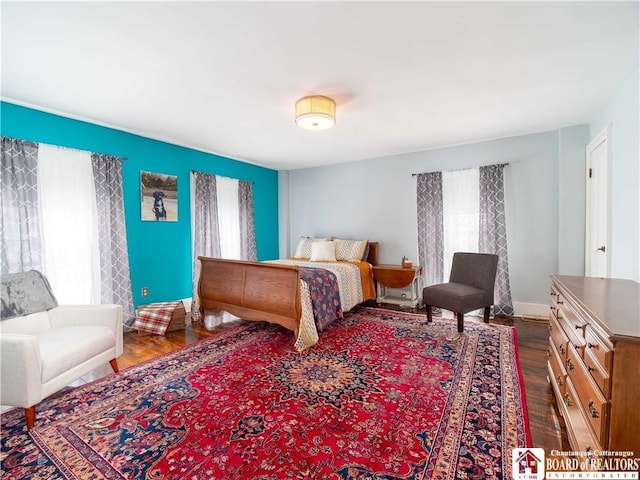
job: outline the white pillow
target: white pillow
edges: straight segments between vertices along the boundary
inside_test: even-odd
[[[311,245],[311,254],[310,261],[336,261],[336,251],[335,242],[331,241],[314,241]]]

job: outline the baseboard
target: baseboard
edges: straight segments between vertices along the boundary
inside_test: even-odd
[[[514,315],[524,318],[543,319],[548,319],[549,315],[549,304],[541,304],[521,302],[513,302],[514,310]]]

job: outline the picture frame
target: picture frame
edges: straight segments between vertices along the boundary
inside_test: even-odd
[[[140,178],[141,206],[141,221],[148,221],[160,222],[164,221],[173,222],[178,222],[178,180],[177,176],[147,171],[140,171]]]

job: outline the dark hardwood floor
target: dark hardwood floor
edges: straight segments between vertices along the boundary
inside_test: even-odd
[[[513,321],[517,333],[519,358],[525,387],[533,447],[543,448],[548,452],[553,449],[566,451],[571,450],[568,440],[563,418],[560,414],[550,385],[547,381],[547,369],[549,324],[544,321],[523,320],[515,317]]]
[[[549,329],[546,321],[525,320],[518,318],[492,319],[491,322],[515,326],[518,342],[518,350],[525,389],[533,447],[543,448],[548,452],[552,450],[570,450],[563,420],[559,413],[550,386],[547,381],[546,364]],[[167,333],[165,336],[149,335],[139,335],[134,332],[124,334],[124,353],[118,360],[120,367],[124,368],[158,356],[217,333],[223,329],[228,328],[229,324],[214,327],[200,323],[195,325],[187,325],[186,329]],[[398,308],[390,305],[378,305],[387,308]],[[421,313],[420,309],[412,309],[412,311]]]

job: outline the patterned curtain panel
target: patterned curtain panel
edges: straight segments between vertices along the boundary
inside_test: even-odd
[[[37,169],[37,162],[38,144],[8,137],[1,137],[0,204],[1,217],[0,222],[0,246],[1,258],[0,273],[15,273],[33,269],[43,272],[43,249],[38,206]]]
[[[192,214],[193,263],[193,270],[192,285],[193,289],[192,300],[192,319],[199,320],[199,299],[197,290],[200,274],[200,263],[197,256],[221,257],[221,252],[217,200],[216,176],[210,174],[193,171],[192,176],[192,201],[193,205]]]
[[[423,267],[423,285],[425,286],[442,283],[444,278],[443,269],[444,244],[443,227],[443,207],[442,176],[441,172],[417,174],[417,215],[419,264]]]
[[[121,158],[113,156],[93,153],[91,156],[97,207],[100,265],[101,303],[118,304],[123,306],[124,325],[125,331],[131,330],[135,322],[126,235]]]
[[[240,227],[241,257],[244,260],[257,261],[257,251],[255,233],[254,206],[252,183],[245,181],[239,181],[238,190],[239,201]]]
[[[482,253],[493,253],[499,256],[496,280],[495,295],[494,315],[514,315],[509,278],[507,247],[506,222],[504,200],[504,165],[492,165],[479,168],[480,177],[480,208],[479,237],[478,249]]]

